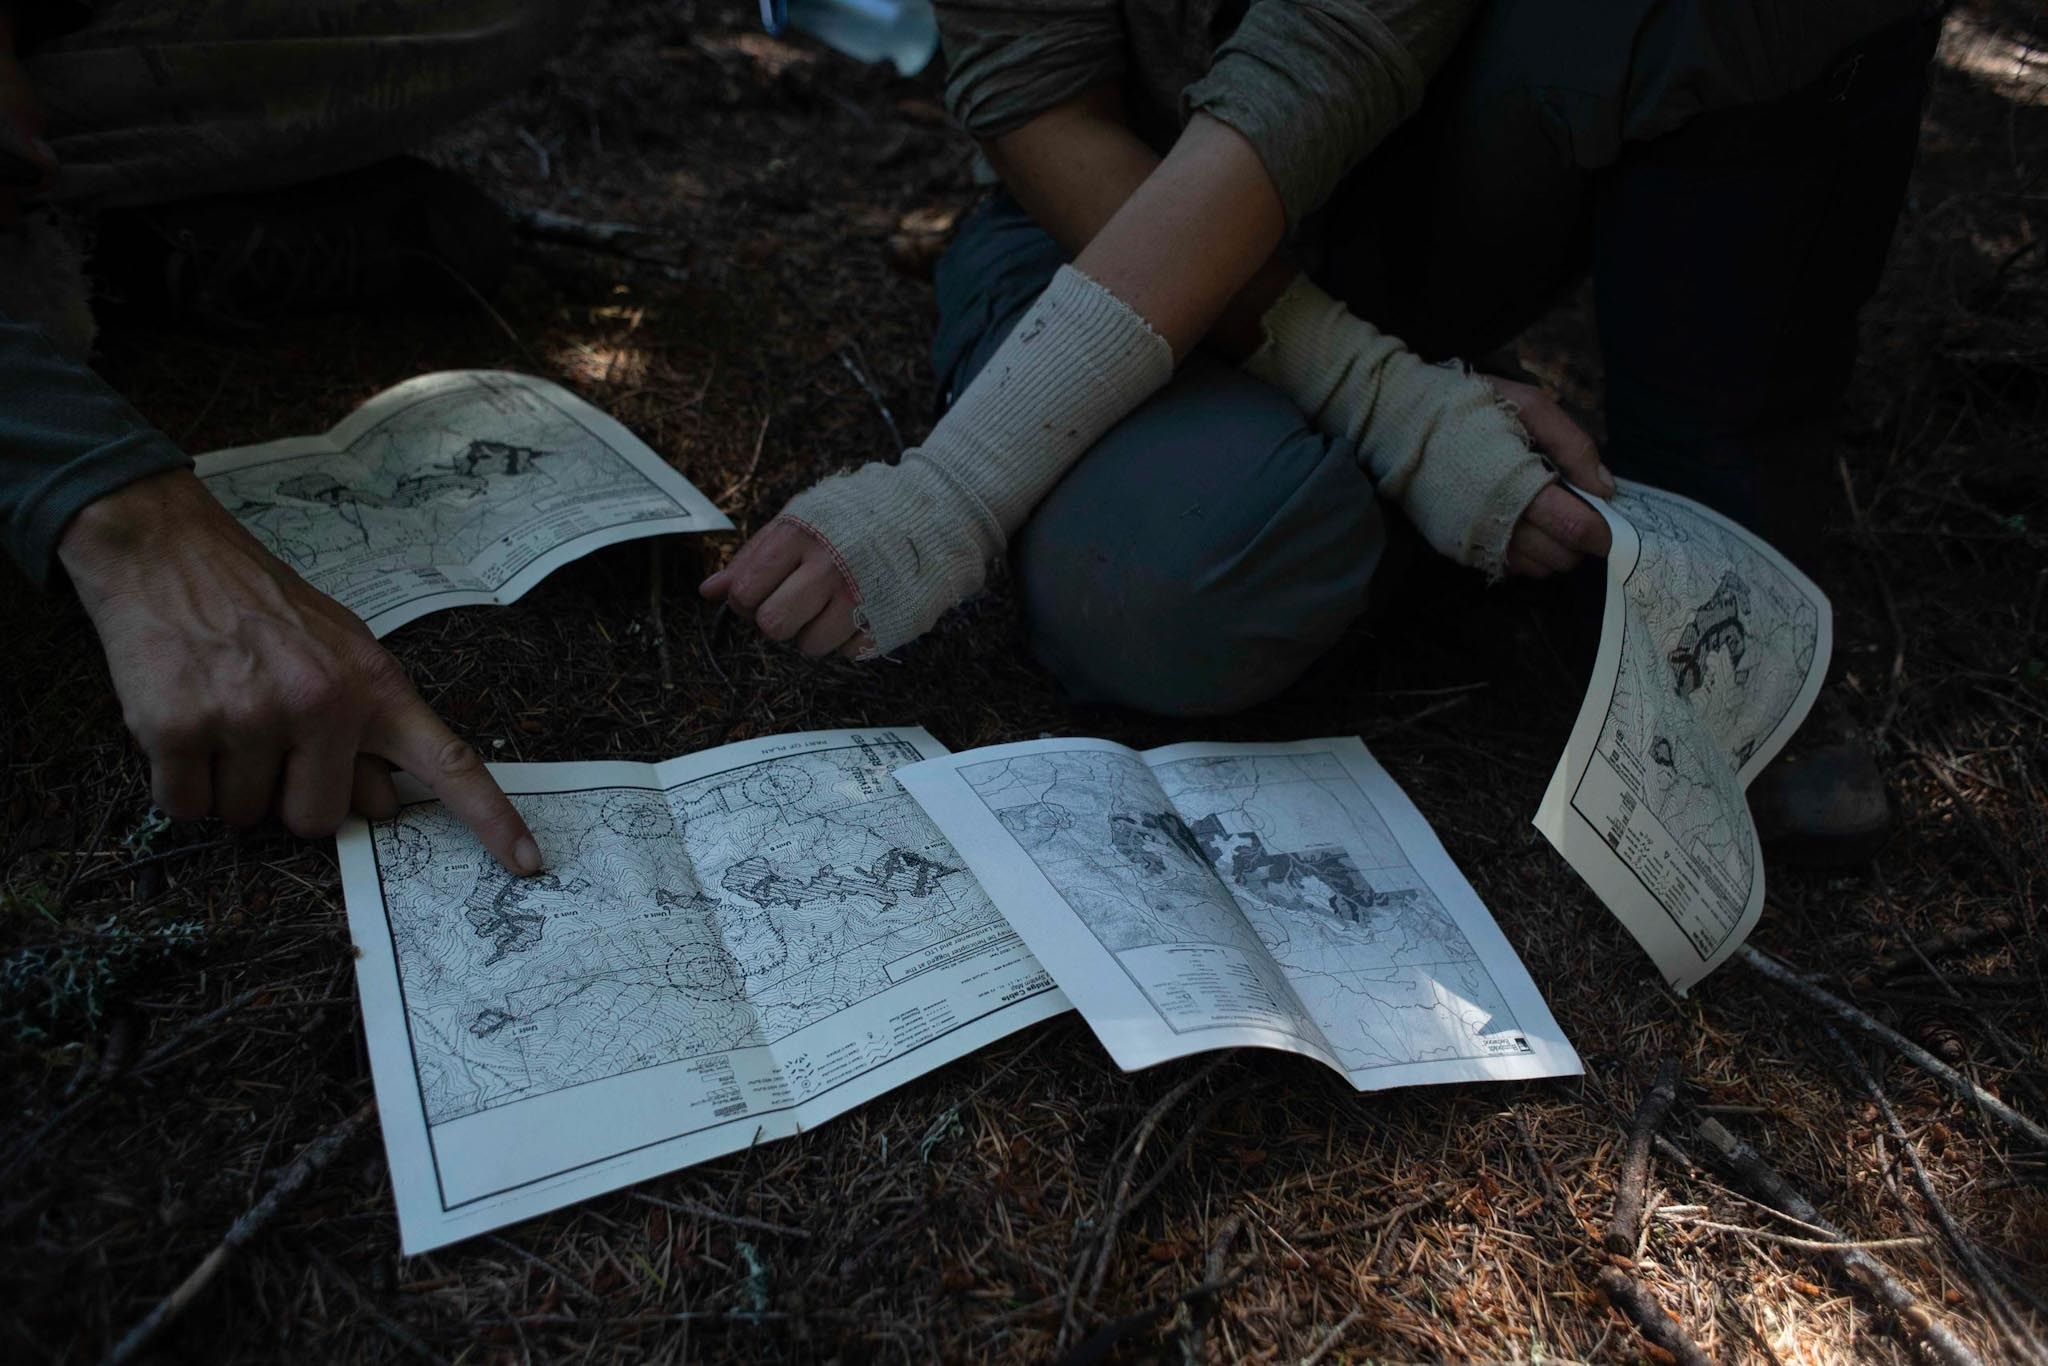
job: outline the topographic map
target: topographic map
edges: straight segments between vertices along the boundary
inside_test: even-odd
[[[1763,894],[1761,850],[1743,791],[1749,781],[1776,755],[1812,705],[1826,668],[1832,637],[1830,604],[1811,582],[1756,536],[1685,498],[1625,482],[1605,509],[1615,532],[1599,658],[1574,732],[1537,814],[1536,823],[1653,956],[1672,984],[1683,992],[1739,946],[1760,913]]]
[[[494,372],[454,372],[421,377],[381,394],[324,437],[298,438],[201,456],[196,469],[211,491],[240,522],[313,585],[358,613],[379,634],[440,606],[511,602],[550,570],[605,543],[668,531],[721,529],[730,525],[695,489],[616,423],[557,386],[526,376]]]
[[[1702,511],[1686,500],[1633,484],[1625,485],[1609,505],[1633,525],[1641,542],[1641,559],[1625,588],[1648,634],[1647,649],[1661,659],[1673,695],[1684,698],[1722,751],[1742,771],[1770,746],[1793,711],[1812,671],[1820,643],[1825,600],[1815,601],[1781,557],[1759,551],[1755,538]]]
[[[421,1246],[758,1141],[799,1131],[1066,1004],[931,821],[890,775],[893,768],[944,750],[920,731],[775,737],[658,765],[512,765],[495,770],[546,853],[547,871],[525,879],[506,874],[439,802],[410,802],[394,820],[344,833],[344,874],[378,1082],[410,1246]]]
[[[1281,746],[1183,746],[1142,754],[1096,742],[1041,741],[922,765],[902,775],[1115,1052],[1144,1062],[1226,1042],[1206,1037],[1223,1028],[1287,1037],[1363,1086],[1435,1079],[1423,1074],[1376,1080],[1374,1072],[1532,1056],[1547,1013],[1470,890],[1430,840],[1436,862],[1428,874],[1417,867],[1389,820],[1427,827],[1375,765],[1371,792],[1356,772],[1369,758],[1355,740]],[[1530,1030],[1496,977],[1505,970],[1534,1000],[1539,1029]],[[1111,1037],[1134,1028],[1133,996],[1160,1028],[1151,1045]],[[941,769],[981,808],[981,819],[963,816],[941,787]],[[1490,933],[1485,953],[1446,903],[1448,896]],[[1027,860],[1037,876],[1019,878],[1004,861]],[[1012,889],[1035,881],[1049,894],[1026,898]],[[1290,1046],[1270,1036],[1228,1040]]]
[[[893,985],[889,965],[966,931],[1002,923],[993,905],[912,801],[888,781],[888,768],[920,757],[905,745],[794,756],[658,791],[630,788],[526,795],[518,805],[551,859],[549,872],[522,880],[477,857],[451,861],[435,851],[473,848],[474,842],[439,803],[415,806],[374,833],[431,1123],[650,1065],[778,1042],[814,1023],[844,1012]]]

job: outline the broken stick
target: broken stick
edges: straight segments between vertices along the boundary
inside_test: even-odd
[[[344,1148],[377,1111],[373,1099],[324,1134],[312,1141],[281,1173],[263,1197],[235,1221],[221,1241],[171,1293],[163,1298],[108,1354],[105,1366],[117,1366],[134,1358],[166,1323],[176,1316],[207,1287],[234,1253],[258,1234],[285,1203]]]
[[[1633,1123],[1630,1142],[1617,1189],[1612,1218],[1603,1240],[1608,1252],[1632,1257],[1641,1231],[1651,1140],[1675,1101],[1680,1065],[1674,1058],[1661,1061],[1652,1085],[1640,1104]]]
[[[1765,979],[1806,999],[1907,1058],[1949,1087],[1960,1098],[2011,1127],[2041,1147],[2048,1148],[2048,1127],[2018,1112],[1909,1039],[1858,1008],[1824,990],[1772,958],[1744,944],[1735,956]]]
[[[1597,1273],[1596,1282],[1600,1289],[1636,1326],[1646,1341],[1666,1352],[1682,1366],[1714,1366],[1713,1360],[1692,1339],[1652,1292],[1617,1267],[1605,1266]]]
[[[1860,1248],[1837,1245],[1825,1254],[1840,1276],[1894,1314],[1902,1327],[1945,1366],[1983,1366],[1976,1354],[1931,1314],[1885,1266]],[[1838,1240],[1847,1236],[1833,1225],[1752,1147],[1710,1117],[1699,1124],[1697,1134],[1759,1199],[1778,1211]]]

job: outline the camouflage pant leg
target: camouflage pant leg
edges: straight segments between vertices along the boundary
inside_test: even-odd
[[[54,200],[107,208],[287,184],[348,170],[397,153],[516,88],[547,58],[567,49],[574,30],[573,10],[560,0],[115,0],[83,29],[41,47],[25,64],[45,111],[48,135],[64,167]]]

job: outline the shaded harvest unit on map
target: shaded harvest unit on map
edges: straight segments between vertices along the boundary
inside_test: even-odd
[[[1513,1016],[1469,941],[1413,868],[1353,778],[1328,754],[1191,758],[1149,766],[1132,754],[1078,748],[962,765],[960,774],[1167,1022],[1179,1032],[1246,1023],[1293,1032],[1305,1013],[1324,1045],[1350,1070],[1525,1049]]]
[[[667,789],[602,789],[519,796],[517,804],[551,858],[548,873],[521,880],[496,868],[437,803],[415,806],[373,833],[427,1112],[434,1123],[629,1070],[776,1042],[890,988],[918,955],[978,928],[1008,926],[916,806],[887,776],[889,767],[919,757],[909,746],[884,744],[861,750],[803,754]],[[454,921],[440,909],[452,901],[465,909]],[[433,858],[437,842],[463,856]]]

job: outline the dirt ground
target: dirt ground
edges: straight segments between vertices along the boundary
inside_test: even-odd
[[[1662,1059],[1681,1063],[1684,1083],[1648,1181],[1653,1214],[1630,1269],[1718,1362],[1909,1361],[1912,1323],[1873,1307],[1709,1157],[1697,1129],[1710,1117],[1744,1137],[1984,1360],[2018,1360],[2048,1333],[2048,1160],[1892,1052],[1857,1044],[1898,1119],[1896,1133],[1812,1011],[1737,963],[1681,1000],[1528,824],[1583,689],[1529,591],[1451,584],[1434,604],[1357,632],[1283,700],[1226,723],[1175,724],[1065,704],[1032,660],[1003,591],[962,610],[896,664],[816,667],[719,624],[693,590],[737,538],[619,547],[559,572],[513,608],[443,612],[390,640],[431,702],[497,759],[660,759],[741,737],[808,728],[921,722],[955,749],[1058,732],[1135,742],[1360,734],[1413,797],[1500,922],[1587,1063],[1580,1080],[1359,1095],[1313,1063],[1233,1053],[1124,1076],[1073,1016],[1024,1032],[797,1139],[691,1169],[427,1256],[401,1258],[384,1158],[367,1128],[239,1253],[151,1349],[161,1361],[1053,1360],[1663,1360],[1595,1284],[1631,1116]],[[639,258],[531,241],[490,307],[297,320],[233,341],[128,325],[108,331],[103,367],[153,421],[194,451],[321,429],[388,383],[434,368],[500,366],[546,373],[618,416],[751,530],[817,475],[891,449],[889,426],[858,370],[910,440],[930,423],[932,294],[921,267],[951,216],[974,200],[969,149],[934,104],[936,89],[755,31],[751,5],[593,3],[577,51],[432,152],[513,204],[651,228]],[[1867,315],[1823,569],[1837,608],[1836,683],[1876,738],[1902,828],[1870,867],[1833,877],[1776,868],[1756,944],[1916,1040],[2034,1119],[2048,1122],[2043,896],[2048,882],[2048,27],[2020,0],[1978,0],[1952,16],[1887,286]],[[0,1349],[10,1361],[95,1360],[203,1259],[290,1159],[371,1097],[332,847],[199,825],[144,835],[148,787],[76,607],[18,589],[6,594],[0,856]],[[1523,361],[1590,408],[1599,390],[1585,308],[1572,306],[1524,338]],[[1916,1190],[1901,1131],[1958,1236]]]

